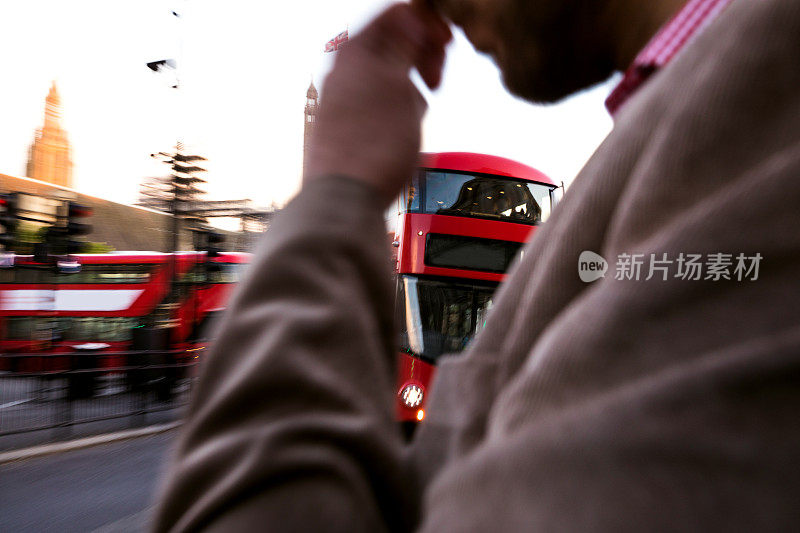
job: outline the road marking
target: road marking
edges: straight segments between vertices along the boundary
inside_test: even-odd
[[[30,399],[25,399],[9,402],[4,404],[0,404],[0,409],[11,407],[25,403],[32,401],[32,399],[28,398]]]

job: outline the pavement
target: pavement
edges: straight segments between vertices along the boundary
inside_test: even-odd
[[[68,402],[63,400],[65,380],[43,380],[20,378],[8,373],[0,372],[0,454],[5,451],[19,449],[56,441],[64,441],[94,435],[113,433],[129,429],[167,423],[181,418],[184,398],[180,396],[171,403],[159,403],[151,395],[144,406],[141,396],[127,392],[119,377],[105,376],[98,380],[98,388],[94,397]],[[177,393],[182,395],[188,394],[188,387],[185,383]],[[145,408],[152,411],[146,413],[140,412]]]
[[[57,442],[50,442],[25,448],[14,449],[0,453],[0,465],[65,452],[142,437],[155,435],[178,428],[183,422],[178,420],[167,423],[114,432],[105,433],[76,439]]]
[[[85,447],[50,455],[45,455],[0,465],[0,532],[89,532],[100,533],[146,531],[151,518],[158,491],[160,476],[177,431],[171,430],[153,435]]]
[[[8,435],[0,436],[0,458],[17,450],[22,450],[52,443],[57,444],[98,435],[116,434],[125,431],[164,425],[181,419],[183,411],[180,407],[168,410],[138,415],[78,424],[69,427],[53,428]],[[7,461],[0,460],[0,464]],[[1,529],[0,533],[4,533]]]

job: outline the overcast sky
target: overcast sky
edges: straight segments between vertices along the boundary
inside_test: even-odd
[[[2,3],[0,10],[0,45],[4,51],[4,73],[0,93],[0,173],[24,175],[28,148],[43,119],[44,98],[54,78],[62,95],[64,123],[73,147],[75,185],[81,192],[125,203],[134,202],[143,176],[166,174],[166,168],[149,157],[152,152],[168,151],[180,137],[192,152],[207,156],[207,188],[212,199],[251,198],[260,204],[283,203],[298,189],[302,162],[303,111],[306,90],[312,78],[319,87],[332,61],[332,54],[322,54],[325,42],[347,27],[353,33],[388,2],[377,0],[302,1],[122,0],[30,0]],[[497,70],[489,60],[476,54],[458,31],[450,47],[442,89],[429,97],[429,111],[424,123],[423,149],[427,151],[475,151],[510,157],[535,167],[559,181],[570,182],[613,125],[602,104],[613,83],[609,82],[552,107],[533,106],[509,96],[502,87]],[[145,62],[178,56],[181,90],[171,89],[171,76],[150,72]],[[182,15],[179,20],[170,13],[174,10]]]

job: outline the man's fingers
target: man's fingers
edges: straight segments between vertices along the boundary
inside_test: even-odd
[[[431,11],[425,12],[406,3],[392,6],[381,14],[353,38],[338,55],[335,66],[326,78],[323,90],[323,100],[318,125],[315,129],[305,173],[306,179],[333,174],[349,176],[375,187],[383,200],[389,201],[412,173],[416,155],[420,147],[421,120],[428,104],[409,76],[410,69],[416,67],[427,84],[433,88],[439,83],[444,56],[444,46],[450,38],[449,29]]]
[[[422,19],[413,12],[408,4],[395,4],[383,12],[358,34],[353,40],[350,46],[361,46],[376,54],[390,57],[396,65],[399,59],[405,67],[413,65],[421,50],[426,46],[428,38],[426,26]]]
[[[426,99],[412,83],[410,83],[416,110],[416,115],[421,122],[422,118],[427,110],[428,105]]]
[[[412,0],[411,6],[425,23],[428,37],[428,43],[420,52],[415,64],[422,78],[432,90],[439,86],[445,59],[445,47],[452,38],[452,34],[446,22],[430,7],[430,3],[426,0]]]
[[[423,57],[419,58],[416,67],[422,78],[430,89],[435,89],[440,85],[445,58],[445,52],[443,47],[438,49],[426,52]]]
[[[435,10],[431,1],[427,0],[412,0],[411,5],[414,10],[420,15],[428,27],[434,41],[441,46],[446,45],[452,38],[452,33],[445,19]]]
[[[444,60],[444,47],[451,38],[450,30],[441,18],[429,9],[416,7],[409,4],[395,4],[386,10],[355,37],[348,46],[353,48],[361,47],[366,51],[388,59],[390,64],[401,69],[417,68],[425,82],[433,89],[437,86],[441,77],[441,70]]]

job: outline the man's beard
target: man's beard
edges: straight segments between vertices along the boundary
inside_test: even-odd
[[[511,5],[501,18],[499,31],[504,32],[502,48],[497,50],[494,58],[502,73],[504,85],[512,94],[536,103],[552,103],[607,79],[615,70],[614,59],[606,29],[600,26],[603,2],[596,0],[564,0],[552,2],[547,13],[542,13],[541,3],[528,0],[511,0]],[[522,28],[527,22],[528,28]]]

